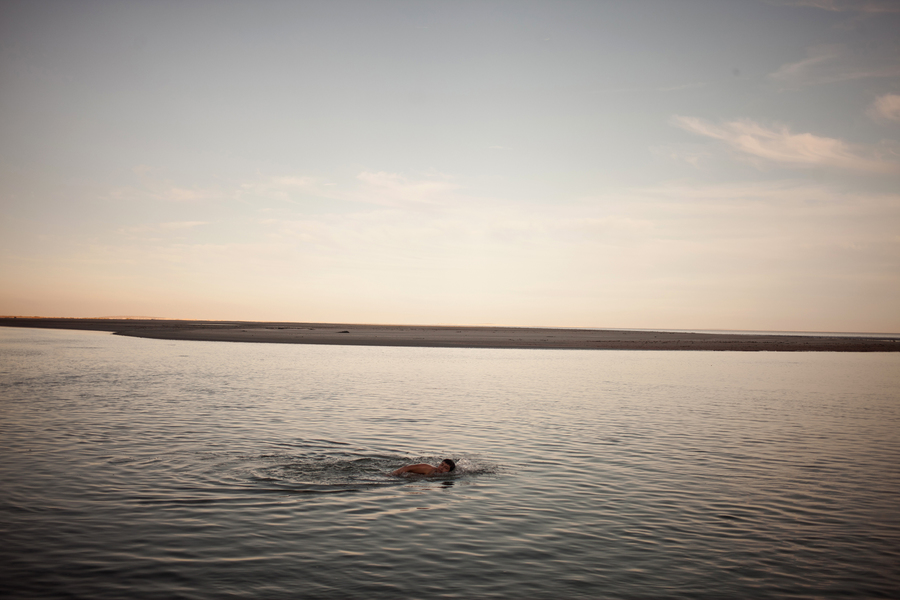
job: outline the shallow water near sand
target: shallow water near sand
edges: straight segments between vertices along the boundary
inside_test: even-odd
[[[548,598],[897,597],[900,578],[900,354],[654,352],[340,347],[143,340],[98,333],[0,328],[0,591],[14,598]],[[456,472],[439,478],[391,478],[388,471],[411,462],[436,462],[445,456],[459,460]]]

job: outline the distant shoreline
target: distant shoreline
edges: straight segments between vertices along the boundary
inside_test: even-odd
[[[103,331],[125,336],[169,340],[345,345],[427,347],[642,350],[860,352],[900,352],[900,334],[876,337],[854,337],[850,335],[804,334],[702,333],[641,330],[544,328],[484,326],[449,326],[217,321],[146,319],[101,319],[1,317],[0,326]]]

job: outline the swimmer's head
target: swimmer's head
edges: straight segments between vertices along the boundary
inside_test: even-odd
[[[447,472],[451,472],[455,470],[456,466],[454,461],[450,459],[444,459],[441,464],[446,464],[449,468]]]

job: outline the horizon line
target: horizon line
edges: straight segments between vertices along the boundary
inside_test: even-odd
[[[17,319],[80,320],[84,321],[99,320],[119,320],[172,321],[220,323],[236,322],[241,323],[285,323],[350,326],[423,327],[497,327],[517,329],[556,329],[602,331],[669,332],[674,333],[724,333],[753,335],[764,334],[805,335],[855,335],[900,337],[900,332],[878,331],[835,331],[756,329],[686,328],[620,327],[536,325],[514,325],[490,323],[373,323],[342,321],[307,321],[224,319],[206,319],[139,316],[62,317],[14,315],[0,315],[0,319]]]

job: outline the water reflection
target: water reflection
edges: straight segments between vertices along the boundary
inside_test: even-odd
[[[805,355],[361,348],[159,342],[76,332],[0,331],[0,528],[0,576],[10,596],[115,598],[214,597],[494,597],[891,597],[900,586],[900,516],[895,500],[900,493],[900,355]],[[403,464],[438,461],[459,455],[457,470],[445,477],[397,478],[388,474]]]

